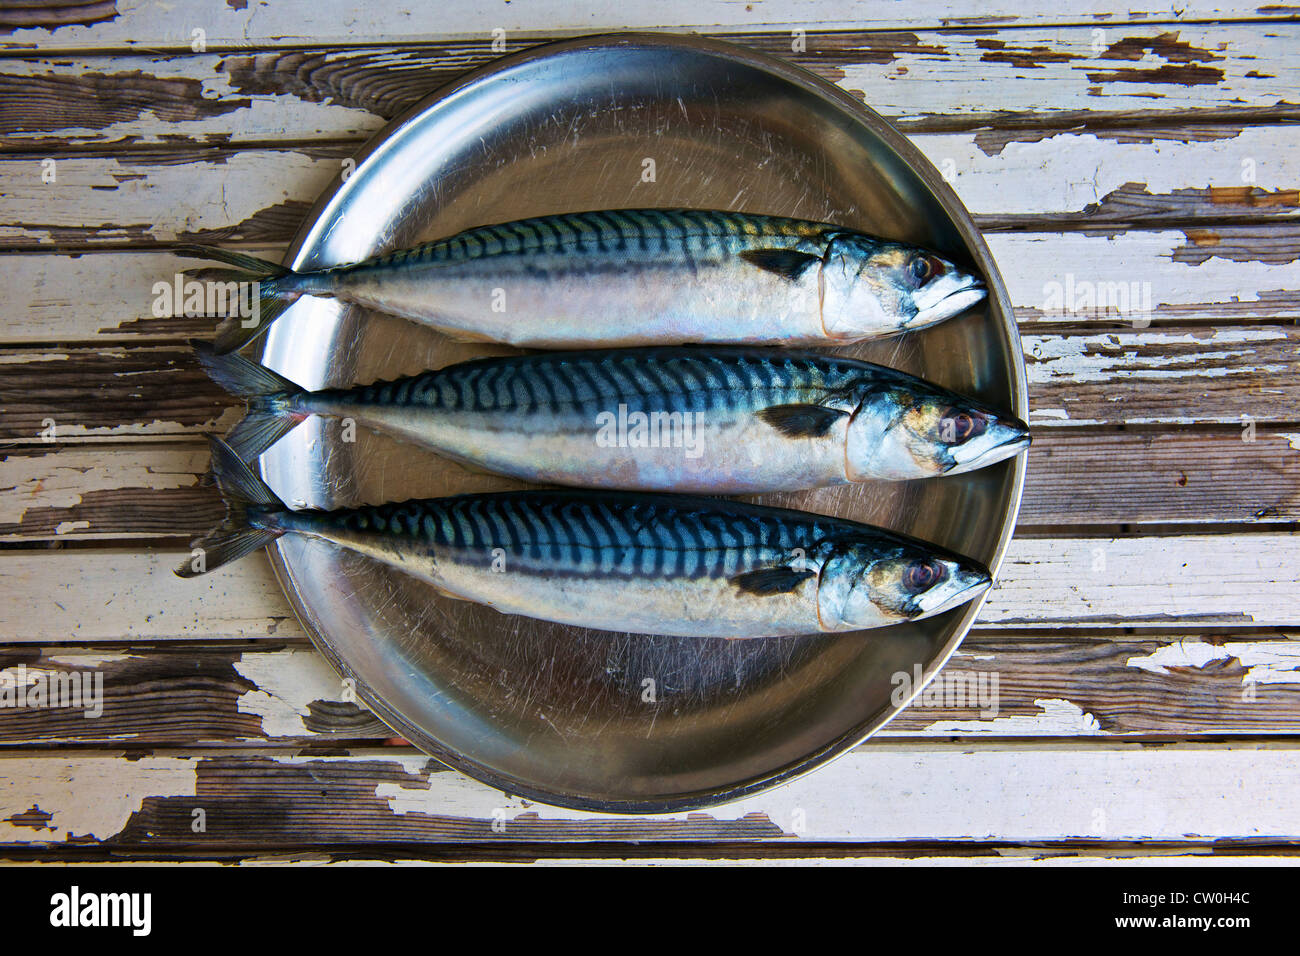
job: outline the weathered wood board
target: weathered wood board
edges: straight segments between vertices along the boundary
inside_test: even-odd
[[[975,629],[1138,628],[1162,630],[1181,625],[1200,627],[1288,627],[1300,625],[1300,609],[1294,601],[1294,584],[1300,577],[1300,550],[1290,532],[1105,538],[1025,537],[1014,539]],[[198,579],[179,581],[171,572],[190,552],[180,550],[81,548],[77,549],[7,551],[0,563],[0,584],[10,600],[0,608],[0,630],[10,644],[125,640],[230,639],[303,636],[264,558],[255,555]]]
[[[1148,131],[1040,133],[1023,141],[981,145],[978,132],[926,133],[911,137],[950,182],[983,230],[1087,225],[1091,228],[1178,225],[1197,218],[1207,226],[1294,221],[1300,209],[1300,125],[1247,126],[1216,137],[1192,127]],[[289,242],[314,200],[346,173],[354,147],[343,145],[143,151],[43,156],[36,154],[0,154],[0,178],[7,186],[0,198],[0,246],[28,250],[49,244],[111,246],[189,241],[264,243]],[[1189,259],[1214,257],[1213,242],[1204,229],[1188,237]],[[664,156],[664,178],[671,176],[671,156]],[[637,181],[639,166],[625,171],[629,182]],[[1015,180],[1018,188],[1009,191],[1001,184]]]
[[[74,0],[39,5],[23,5],[5,12],[3,46],[14,49],[193,48],[198,42],[208,46],[259,47],[324,42],[351,46],[387,42],[435,42],[450,36],[474,36],[486,44],[507,40],[512,32],[532,37],[560,33],[639,29],[689,30],[697,27],[748,30],[779,26],[811,32],[865,27],[886,30],[993,26],[1038,23],[1082,23],[1093,27],[1132,22],[1171,23],[1237,19],[1267,21],[1287,17],[1291,8],[1238,2],[1148,3],[1119,12],[1090,0],[1072,0],[1047,7],[1031,3],[1002,4],[997,10],[955,9],[949,3],[930,0],[878,8],[868,5],[849,9],[819,0],[757,0],[743,5],[725,0],[636,0],[632,2],[577,4],[562,0],[452,5],[434,21],[403,5],[381,5],[363,10],[333,2],[285,7],[234,2],[218,8],[199,0],[161,3],[156,0]]]
[[[1300,728],[1300,414],[1296,320],[1300,317],[1299,9],[1211,3],[1114,11],[1086,1],[959,10],[932,2],[846,8],[817,0],[573,5],[557,0],[448,6],[433,23],[409,9],[116,0],[14,7],[0,16],[0,283],[0,688],[73,674],[103,681],[102,709],[0,706],[0,857],[277,861],[404,858],[747,857],[784,862],[845,855],[863,861],[1295,861],[1300,836],[1294,793]],[[463,71],[544,38],[629,26],[706,32],[793,59],[894,119],[947,178],[987,234],[1021,323],[1036,434],[1017,536],[973,632],[942,674],[951,692],[997,686],[996,708],[969,697],[914,702],[874,741],[792,786],[710,813],[629,819],[557,811],[489,790],[420,756],[359,705],[306,639],[261,556],[187,583],[171,576],[187,539],[220,518],[221,504],[201,482],[206,434],[229,426],[240,411],[197,370],[184,345],[210,323],[153,316],[154,283],[191,264],[168,249],[192,238],[279,258],[311,203],[382,124]]]
[[[1227,839],[1286,842],[1300,832],[1300,808],[1290,796],[1300,765],[1300,752],[1288,744],[1235,745],[1032,744],[975,750],[964,744],[879,744],[847,754],[817,773],[786,786],[715,810],[650,817],[618,817],[551,808],[486,788],[419,755],[382,749],[329,756],[232,751],[221,755],[156,753],[126,760],[112,752],[23,752],[0,760],[0,844],[128,849],[374,846],[440,842],[749,841],[959,842],[1150,841],[1189,845]]]
[[[934,685],[886,727],[880,738],[1018,738],[1139,737],[1145,739],[1288,737],[1300,732],[1300,638],[1281,631],[1237,635],[1199,634],[1124,635],[1100,631],[1093,634],[1027,634],[980,632],[966,641]],[[98,743],[145,748],[264,742],[285,746],[321,745],[333,741],[385,743],[393,732],[374,717],[319,654],[300,642],[272,647],[270,641],[242,646],[141,644],[113,649],[33,646],[0,650],[0,679],[15,687],[54,686],[78,674],[84,696],[63,707],[0,708],[0,744]]]

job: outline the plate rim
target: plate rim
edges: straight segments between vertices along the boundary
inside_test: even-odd
[[[967,251],[985,277],[990,301],[996,301],[1011,356],[1012,412],[1028,422],[1028,387],[1024,356],[1011,302],[993,256],[967,208],[927,157],[886,119],[866,104],[811,71],[788,60],[740,44],[694,34],[630,31],[598,33],[544,42],[495,58],[448,81],[388,122],[354,154],[353,175],[416,118],[465,89],[522,64],[560,54],[625,46],[684,48],[724,58],[775,75],[828,101],[853,121],[865,126],[908,165],[951,219]],[[303,604],[279,548],[266,549],[276,580],[312,644],[339,674],[353,683],[357,697],[390,729],[436,761],[504,793],[554,807],[591,812],[636,815],[689,812],[725,805],[791,782],[832,763],[873,737],[920,695],[965,640],[992,588],[970,603],[955,628],[901,704],[887,708],[791,763],[723,787],[685,792],[662,798],[607,799],[539,788],[496,770],[444,745],[402,717],[373,692],[333,648],[315,614]],[[988,568],[995,581],[1014,533],[1023,495],[1028,456],[1021,454],[1011,460],[1011,488],[1004,521]],[[297,268],[303,248],[330,208],[347,189],[347,180],[338,178],[318,198],[304,218],[281,262]]]

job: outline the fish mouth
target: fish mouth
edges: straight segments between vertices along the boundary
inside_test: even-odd
[[[905,323],[904,329],[913,329],[928,326],[952,317],[983,300],[987,294],[986,284],[978,276],[952,271],[928,283],[913,293],[913,302],[917,309],[915,315]]]
[[[998,416],[980,437],[950,450],[954,464],[946,473],[951,475],[964,473],[1015,457],[1030,446],[1031,440],[1028,426],[1018,418]]]
[[[957,567],[942,584],[937,585],[915,599],[915,604],[919,612],[914,619],[929,617],[952,609],[965,604],[977,597],[991,586],[992,580],[988,572],[981,568],[969,567]]]

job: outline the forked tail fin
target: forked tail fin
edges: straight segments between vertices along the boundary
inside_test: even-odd
[[[179,256],[206,259],[222,263],[231,268],[206,268],[186,271],[186,276],[200,281],[222,283],[256,283],[257,293],[256,304],[252,315],[229,315],[218,325],[213,349],[219,354],[235,351],[265,332],[273,322],[299,295],[292,281],[298,274],[279,264],[242,253],[200,245],[183,245],[174,250]]]
[[[229,446],[215,437],[211,442],[212,454],[211,471],[217,485],[221,491],[227,507],[227,517],[221,524],[193,543],[193,552],[190,559],[174,570],[179,577],[188,578],[207,573],[263,547],[280,536],[284,531],[254,526],[250,521],[249,506],[259,506],[263,510],[284,508],[283,504],[274,493]]]
[[[294,383],[265,367],[233,353],[221,354],[212,346],[201,342],[193,342],[193,347],[200,363],[211,378],[224,389],[248,402],[248,413],[234,427],[224,440],[245,462],[254,459],[306,417],[290,407],[290,400],[305,391]]]

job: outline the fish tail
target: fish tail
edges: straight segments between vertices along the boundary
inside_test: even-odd
[[[230,268],[205,268],[186,271],[183,275],[203,282],[255,284],[256,302],[251,315],[227,315],[217,328],[214,347],[219,354],[236,351],[265,332],[272,322],[294,302],[301,293],[298,273],[282,265],[246,254],[218,248],[199,245],[183,245],[174,250],[179,255],[222,263]]]
[[[236,454],[246,461],[254,459],[300,423],[306,416],[292,406],[292,399],[304,392],[299,386],[269,369],[234,353],[221,354],[214,346],[195,341],[193,345],[198,359],[210,378],[228,392],[248,401],[248,411],[223,440]]]
[[[190,559],[175,569],[177,575],[184,578],[196,577],[234,561],[263,547],[283,534],[284,530],[258,526],[249,506],[259,509],[259,514],[284,508],[283,504],[275,494],[225,442],[213,437],[211,473],[228,507],[225,521],[192,543],[193,552]]]

